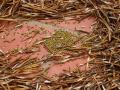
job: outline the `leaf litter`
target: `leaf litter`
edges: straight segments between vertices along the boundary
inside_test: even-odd
[[[119,90],[120,88],[120,1],[118,0],[82,0],[40,0],[1,0],[0,3],[0,20],[6,20],[11,21],[20,20],[20,18],[25,19],[32,19],[36,18],[45,19],[64,19],[70,17],[75,19],[76,20],[81,20],[89,16],[95,17],[96,19],[96,24],[93,25],[93,30],[92,32],[85,35],[80,38],[77,38],[73,39],[74,35],[71,35],[71,33],[64,31],[57,31],[52,37],[45,39],[44,44],[50,52],[52,55],[51,60],[58,53],[66,51],[70,51],[73,52],[72,54],[83,52],[88,55],[90,60],[86,63],[90,66],[92,66],[92,68],[86,71],[81,71],[78,69],[75,71],[71,72],[67,71],[63,74],[59,76],[54,80],[53,78],[48,77],[44,74],[44,70],[40,67],[41,65],[40,61],[36,58],[32,58],[28,57],[25,59],[19,59],[12,63],[9,63],[9,60],[5,59],[5,58],[9,53],[0,52],[0,90]],[[76,39],[80,39],[81,44],[79,48],[79,49],[72,46],[74,46]],[[78,56],[82,56],[84,53],[82,54],[78,54]]]

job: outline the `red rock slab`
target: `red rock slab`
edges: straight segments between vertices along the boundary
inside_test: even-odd
[[[87,18],[80,22],[79,22],[75,20],[57,21],[59,20],[51,20],[31,21],[27,21],[19,23],[20,24],[16,23],[2,22],[0,24],[1,29],[5,32],[1,32],[0,35],[0,50],[4,52],[8,52],[14,50],[15,48],[19,48],[21,51],[21,53],[23,49],[28,47],[28,48],[32,46],[35,41],[38,41],[38,43],[44,39],[42,38],[50,37],[54,32],[54,31],[59,29],[66,30],[72,32],[74,32],[74,30],[82,30],[87,32],[91,32],[91,26],[94,22],[95,21],[94,18]],[[78,59],[72,60],[63,64],[59,64],[47,63],[47,64],[43,66],[46,67],[50,66],[49,70],[48,71],[48,76],[50,76],[50,77],[56,74],[58,75],[62,73],[63,73],[64,70],[68,70],[69,69],[73,70],[78,66],[82,65],[86,63],[88,58],[89,57],[85,56]],[[45,56],[49,54],[49,53],[45,47],[43,46],[45,45],[39,45],[39,50],[38,48],[37,52],[30,54],[31,53],[26,54],[22,54],[15,56],[11,57],[11,62],[15,61],[17,58],[22,57],[24,57],[23,58],[28,56],[35,57],[39,57],[37,58],[41,59]],[[80,67],[82,71],[86,69],[85,65],[84,67]]]

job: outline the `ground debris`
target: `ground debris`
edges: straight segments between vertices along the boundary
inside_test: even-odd
[[[92,26],[94,27],[92,32],[83,36],[84,37],[80,38],[81,44],[80,48],[76,50],[80,50],[85,51],[91,60],[87,63],[92,67],[90,70],[81,72],[82,71],[78,70],[73,72],[66,72],[55,80],[46,76],[43,72],[45,72],[39,67],[41,66],[39,62],[41,62],[36,58],[32,58],[32,59],[29,57],[23,60],[23,59],[16,60],[15,62],[11,63],[8,62],[8,60],[4,59],[3,56],[5,57],[8,53],[6,54],[1,52],[0,59],[0,90],[20,90],[24,88],[23,90],[88,90],[120,90],[120,1],[114,0],[77,0],[73,1],[69,0],[45,0],[41,1],[33,0],[1,0],[0,3],[0,20],[11,20],[9,21],[15,20],[15,17],[20,18],[20,17],[29,18],[38,17],[42,19],[51,18],[58,18],[56,19],[67,17],[73,17],[73,15],[76,20],[76,16],[78,16],[84,18],[90,16],[95,17],[96,19],[96,24]],[[53,56],[61,50],[63,50],[67,48],[73,44],[75,39],[73,39],[74,35],[68,32],[64,31],[57,31],[53,36],[47,39],[44,43],[47,47],[50,52]],[[75,52],[74,50],[71,52]],[[56,47],[57,44],[57,49]],[[62,44],[62,49],[61,47]],[[59,51],[58,49],[59,46]]]

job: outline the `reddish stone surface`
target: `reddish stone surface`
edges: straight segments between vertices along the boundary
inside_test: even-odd
[[[0,51],[1,49],[4,53],[5,52],[11,51],[16,48],[21,48],[29,47],[37,40],[39,41],[46,37],[47,37],[51,36],[54,32],[54,30],[59,29],[63,29],[74,32],[74,30],[83,30],[89,32],[91,32],[91,26],[94,22],[94,19],[92,18],[86,18],[88,19],[84,19],[82,22],[78,23],[80,22],[73,20],[61,21],[55,20],[51,20],[33,21],[28,21],[17,24],[15,23],[4,22],[0,22],[0,29],[4,31],[0,33]],[[87,56],[85,56],[78,59],[67,62],[63,64],[55,64],[47,63],[50,67],[50,69],[48,71],[48,76],[54,76],[52,75],[63,73],[63,70],[69,70],[69,69],[73,70],[77,67],[75,66],[79,66],[87,62]],[[32,57],[38,57],[40,59],[48,54],[48,52],[44,46],[43,45],[39,45],[39,50],[37,52],[30,54],[22,54],[15,56],[11,57],[11,62],[15,61],[17,59],[15,58],[23,57],[23,58],[30,55]],[[38,31],[39,29],[39,34],[36,34],[35,37],[33,31]],[[80,68],[81,70],[85,70],[86,68],[85,66]],[[31,38],[27,38],[27,36],[25,35],[34,36]],[[45,64],[43,67],[47,67]],[[50,64],[52,65],[49,65]]]

